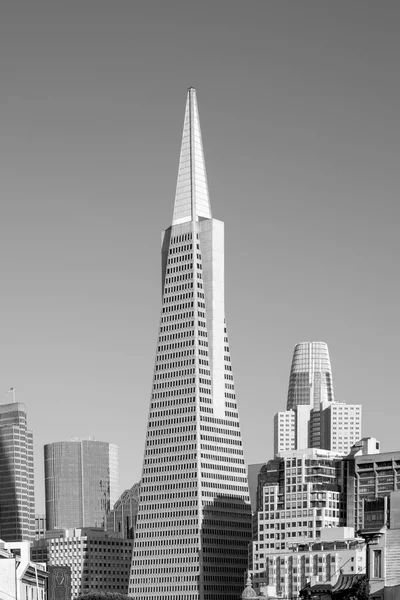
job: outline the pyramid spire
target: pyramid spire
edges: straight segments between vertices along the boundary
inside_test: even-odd
[[[188,90],[183,131],[180,158],[173,216],[173,225],[196,220],[200,218],[212,218],[208,189],[198,110],[195,89],[191,87]]]

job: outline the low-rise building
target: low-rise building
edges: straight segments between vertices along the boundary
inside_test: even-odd
[[[400,597],[394,594],[394,590],[399,589],[400,583],[400,491],[391,491],[388,497],[380,498],[373,500],[364,500],[363,514],[364,527],[359,534],[366,540],[368,556],[368,574],[370,585],[370,600],[385,600]]]
[[[253,579],[254,589],[261,593],[264,586],[269,586],[276,590],[277,597],[289,598],[296,597],[302,588],[308,583],[324,583],[328,582],[332,585],[336,583],[340,573],[352,575],[366,573],[366,544],[362,538],[355,538],[353,532],[350,528],[330,528],[321,530],[321,537],[317,540],[311,540],[306,543],[295,543],[287,546],[286,550],[274,552],[263,556],[253,570]]]
[[[47,574],[45,566],[34,562],[30,560],[30,542],[5,542],[0,539],[0,597],[9,600],[46,600],[47,578]]]
[[[113,533],[106,532],[101,529],[88,528],[71,529],[47,532],[47,538],[33,543],[32,548],[32,557],[46,561],[49,566],[69,566],[71,570],[71,595],[73,599],[81,594],[95,591],[127,593],[129,580],[133,540],[121,537]]]

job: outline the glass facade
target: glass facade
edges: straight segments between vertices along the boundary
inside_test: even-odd
[[[46,521],[48,530],[78,527],[103,527],[106,515],[111,509],[118,497],[118,448],[113,444],[90,440],[58,442],[47,444],[44,449],[45,472]]]
[[[228,337],[224,312],[224,258],[223,223],[211,218],[195,92],[190,88],[187,101],[173,223],[164,234],[162,249],[162,306],[146,440],[131,572],[130,595],[136,599],[191,600],[229,600],[238,598],[242,592],[251,535],[251,510]]]
[[[293,409],[298,405],[308,405],[313,409],[319,411],[320,403],[325,401],[334,402],[334,396],[330,359],[327,344],[323,342],[303,342],[296,345],[294,351],[290,374],[287,404],[287,410]]]
[[[29,541],[34,539],[35,533],[34,469],[33,458],[33,433],[27,429],[27,416],[25,404],[15,402],[0,406],[0,539],[7,541]]]

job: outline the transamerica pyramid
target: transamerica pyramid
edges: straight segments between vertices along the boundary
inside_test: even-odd
[[[162,235],[162,305],[146,439],[133,553],[129,592],[134,599],[173,600],[236,600],[243,590],[251,531],[251,510],[224,308],[224,230],[222,222],[212,218],[195,90],[191,87],[188,91],[172,225]]]

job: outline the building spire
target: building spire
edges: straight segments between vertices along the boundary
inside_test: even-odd
[[[183,131],[178,175],[172,224],[174,225],[202,218],[211,218],[211,211],[201,134],[195,89],[191,87],[188,90]]]

